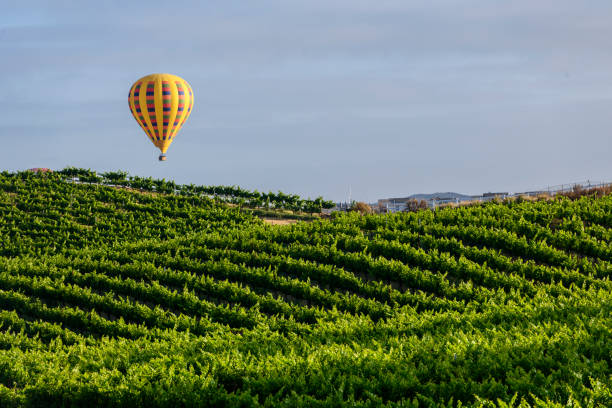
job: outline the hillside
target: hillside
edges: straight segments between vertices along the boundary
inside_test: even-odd
[[[500,406],[512,400],[535,406],[612,406],[612,196],[496,204],[403,214],[360,216],[355,213],[285,226],[266,225],[251,213],[199,196],[141,192],[92,184],[68,184],[55,174],[0,173],[0,406],[122,406],[129,407],[232,406]]]

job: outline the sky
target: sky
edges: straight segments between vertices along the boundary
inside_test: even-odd
[[[205,185],[237,185],[249,189],[284,192],[339,201],[350,199],[372,202],[380,198],[446,191],[475,194],[491,191],[517,192],[584,180],[612,181],[612,3],[608,0],[503,0],[380,0],[136,1],[3,0],[0,17],[0,137],[3,147],[0,170],[18,171],[32,167],[63,168],[70,165],[102,171],[125,170],[132,174]],[[139,77],[158,72],[177,74],[190,83],[196,96],[193,112],[168,151],[168,162],[157,162],[158,152],[132,117],[127,104],[128,89]]]

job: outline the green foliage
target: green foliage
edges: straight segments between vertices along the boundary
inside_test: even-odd
[[[127,172],[119,171],[102,173],[101,177],[93,170],[68,167],[55,173],[72,181],[76,180],[80,182],[91,183],[100,183],[111,185],[129,187],[143,191],[167,194],[176,194],[193,197],[209,197],[221,202],[237,204],[254,208],[262,207],[314,213],[319,213],[324,209],[334,208],[335,204],[320,197],[313,200],[309,199],[303,199],[296,195],[288,195],[281,192],[275,193],[263,193],[245,190],[237,186],[210,186],[178,185],[171,181],[161,180],[131,176]]]
[[[69,168],[53,174],[0,173],[0,407],[128,406],[133,407],[203,406],[510,407],[612,407],[612,251],[612,196],[501,204],[384,215],[339,214],[332,218],[280,227],[266,225],[249,213],[219,202],[221,197],[273,207],[301,202],[298,196],[252,192],[229,187],[179,186],[169,181]],[[106,183],[168,194],[149,194],[102,185]],[[309,203],[319,211],[324,202],[320,198]]]

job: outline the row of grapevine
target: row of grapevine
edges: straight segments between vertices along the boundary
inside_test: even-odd
[[[309,212],[311,213],[318,212],[325,208],[332,208],[335,204],[320,197],[313,200],[309,199],[303,199],[297,195],[280,192],[275,193],[271,192],[265,193],[257,191],[249,191],[236,186],[212,186],[180,185],[170,181],[134,176],[130,176],[125,172],[109,172],[98,175],[95,171],[68,167],[58,171],[57,174],[84,182],[121,186],[137,189],[143,191],[171,194],[178,194],[182,196],[195,197],[203,196],[214,197],[223,201],[253,207],[261,207]]]

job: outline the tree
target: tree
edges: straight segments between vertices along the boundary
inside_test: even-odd
[[[355,211],[360,213],[361,215],[370,214],[373,212],[372,209],[367,203],[363,202],[353,202],[351,207],[350,207],[349,211]]]
[[[406,203],[406,207],[404,211],[405,212],[414,212],[426,209],[428,208],[427,202],[425,200],[421,200],[411,199],[413,200],[408,200]]]
[[[102,173],[102,177],[112,184],[118,184],[127,180],[128,173],[124,171],[116,171],[114,172],[110,172]]]

